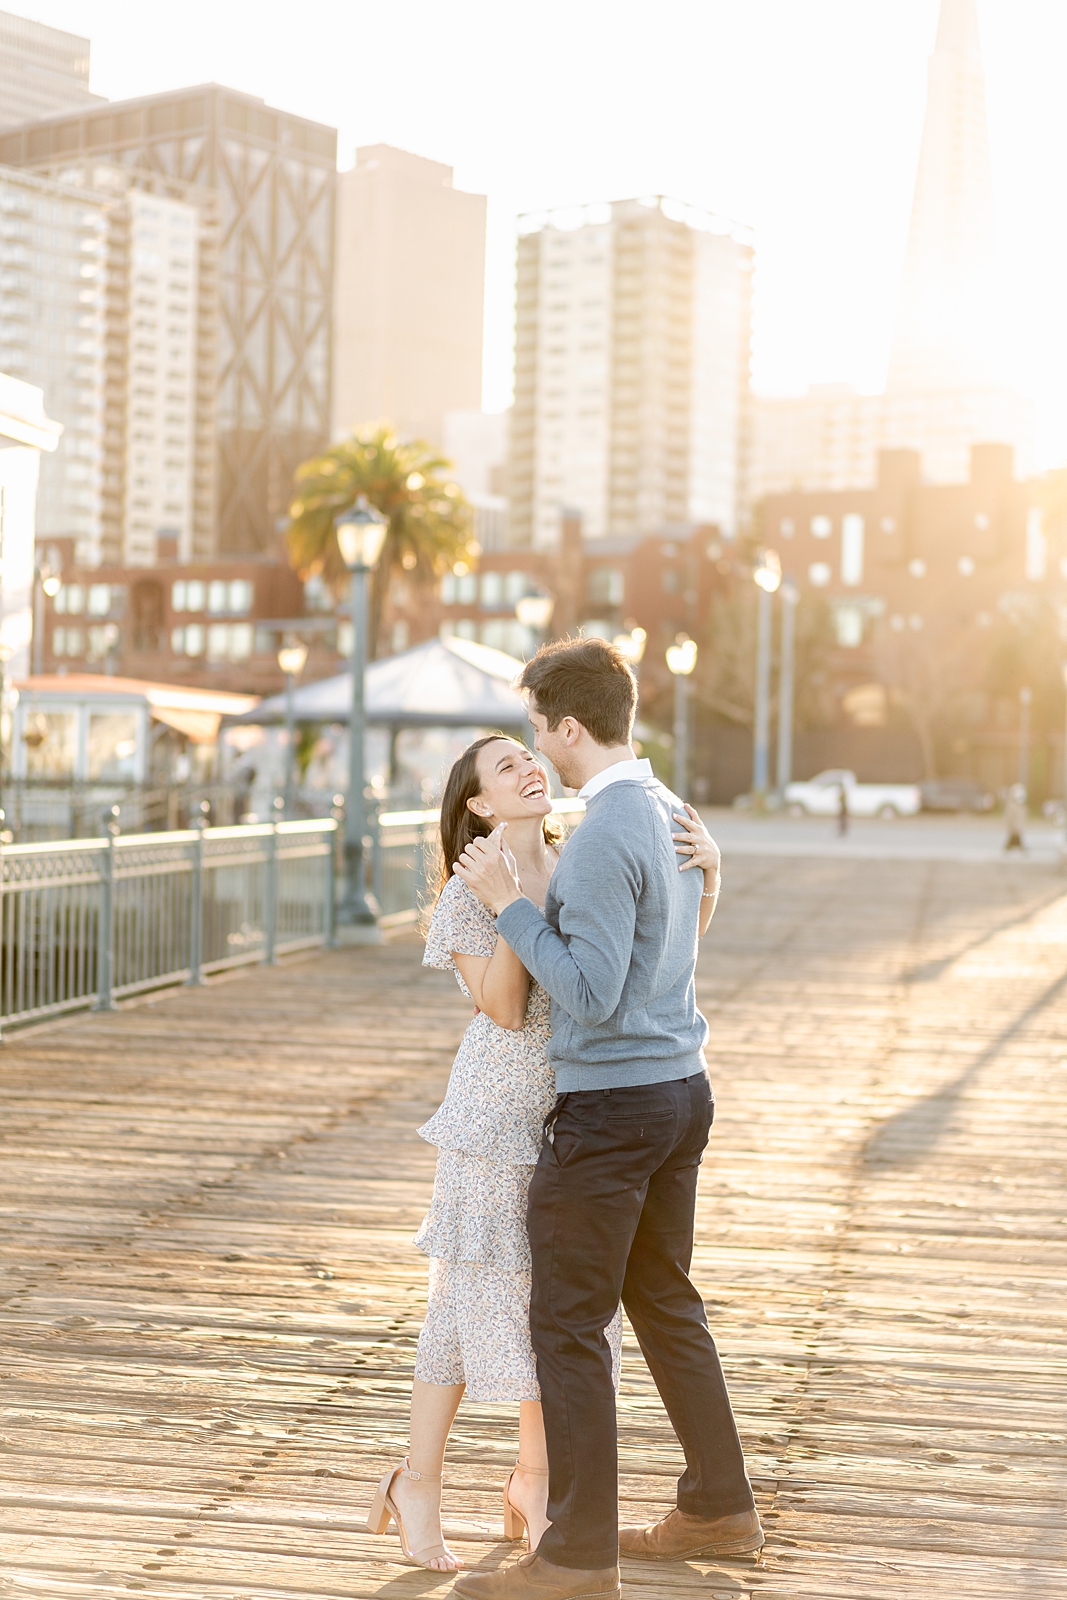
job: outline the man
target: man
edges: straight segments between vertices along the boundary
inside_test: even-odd
[[[708,1029],[695,1004],[695,964],[702,877],[679,869],[671,815],[682,807],[631,748],[637,685],[619,650],[596,638],[546,645],[527,665],[522,676],[538,749],[587,803],[586,815],[552,875],[544,916],[523,893],[499,836],[473,842],[456,869],[495,914],[499,932],[553,999],[551,1056],[559,1093],[530,1189],[528,1223],[533,1261],[531,1322],[550,1461],[549,1528],[536,1551],[497,1573],[460,1577],[455,1588],[470,1600],[564,1600],[620,1594],[618,1554],[650,1560],[756,1551],[763,1541],[720,1365],[699,1294],[689,1280],[698,1170],[714,1107],[702,1051]],[[678,1508],[649,1528],[618,1528],[616,1416],[610,1357],[604,1332],[621,1298],[683,1448],[687,1465],[678,1487]]]

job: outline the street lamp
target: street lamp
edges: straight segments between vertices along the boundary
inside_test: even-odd
[[[674,777],[675,791],[679,799],[685,800],[688,781],[689,708],[688,701],[689,679],[695,667],[697,658],[697,643],[680,633],[675,644],[666,650],[666,663],[675,680],[674,731]]]
[[[776,780],[778,792],[782,793],[792,778],[795,659],[795,638],[796,608],[799,601],[799,591],[791,579],[786,578],[780,587],[781,607],[781,657],[779,691],[779,711]]]
[[[1032,699],[1032,690],[1025,685],[1019,692],[1020,716],[1018,762],[1018,782],[1028,793],[1029,787],[1030,710]]]
[[[759,591],[758,606],[756,689],[754,729],[753,793],[763,796],[768,788],[771,652],[773,596],[782,583],[782,571],[779,557],[775,551],[762,551],[752,574]]]
[[[308,648],[300,640],[284,643],[277,653],[278,666],[285,676],[286,686],[286,729],[287,733],[284,798],[284,813],[287,818],[291,817],[294,809],[294,752],[295,730],[294,694],[295,680],[302,671],[307,660]]]
[[[647,641],[647,632],[642,628],[635,625],[630,632],[617,634],[613,639],[613,643],[632,667],[638,666],[643,658]]]
[[[355,505],[336,519],[335,528],[339,552],[351,576],[350,607],[352,630],[351,669],[351,706],[349,726],[349,765],[344,848],[346,874],[344,895],[337,913],[341,925],[367,929],[376,928],[376,918],[366,898],[364,877],[365,789],[364,757],[366,640],[368,608],[368,577],[378,563],[388,527],[388,520],[368,504],[365,496],[360,496]]]
[[[543,642],[553,615],[555,604],[555,596],[544,592],[524,595],[515,603],[515,615],[518,622],[533,633],[537,645]]]
[[[62,578],[54,559],[54,553],[50,550],[37,557],[34,572],[35,583],[34,594],[32,647],[33,662],[32,672],[35,677],[43,674],[45,631],[45,597],[54,598],[62,586]]]

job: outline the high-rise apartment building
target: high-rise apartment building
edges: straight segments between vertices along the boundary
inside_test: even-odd
[[[476,410],[481,404],[486,210],[486,197],[453,188],[451,167],[384,145],[356,149],[356,167],[339,175],[334,338],[333,434],[339,438],[355,427],[378,421],[390,421],[403,436],[422,438],[440,449],[446,412]]]
[[[103,518],[107,296],[106,285],[109,224],[107,196],[0,166],[0,370],[43,391],[48,412],[64,427],[58,448],[42,462],[35,523],[39,536],[73,536],[83,560],[100,560]]]
[[[107,424],[108,488],[121,498],[122,558],[127,565],[153,565],[165,538],[186,561],[193,557],[197,375],[197,314],[199,215],[195,206],[156,194],[130,189],[115,228],[111,267],[126,293],[112,296],[111,346],[124,371],[116,363],[109,374]]]
[[[636,538],[711,522],[732,534],[739,514],[749,372],[751,247],[736,227],[659,197],[586,208],[576,217],[525,219],[518,246],[515,394],[509,448],[509,537],[515,545],[549,549],[558,543],[563,512],[580,512],[585,539]]]
[[[858,395],[842,385],[821,385],[797,398],[758,398],[754,403],[749,496],[754,501],[793,489],[840,489],[873,485],[880,449],[908,449],[920,452],[926,480],[937,485],[965,481],[973,445],[990,441],[1011,445],[1022,476],[1032,470],[1034,406],[999,377],[992,333],[999,324],[994,287],[995,236],[992,179],[975,0],[942,0],[934,52],[929,63],[927,104],[887,386],[883,395]]]
[[[26,18],[0,11],[0,128],[99,102],[100,98],[89,93],[90,40]]]
[[[132,188],[123,169],[99,165],[69,171],[66,182],[0,167],[0,366],[45,391],[65,431],[58,450],[43,464],[37,518],[40,537],[75,538],[79,562],[154,563],[162,536],[187,560],[195,553],[197,350],[197,294],[200,212],[189,204]]]
[[[59,174],[104,161],[127,170],[132,186],[198,205],[211,227],[201,226],[197,289],[197,436],[214,442],[214,461],[210,481],[210,537],[196,534],[197,555],[272,552],[289,503],[296,465],[327,443],[330,431],[336,133],[332,128],[266,106],[262,100],[214,84],[107,105],[106,110],[52,118],[0,133],[0,163]],[[208,476],[197,468],[198,500]]]

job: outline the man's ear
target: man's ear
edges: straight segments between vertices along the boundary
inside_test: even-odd
[[[576,744],[580,738],[583,731],[582,725],[573,717],[567,716],[561,719],[560,730],[563,734],[567,745],[572,746]]]

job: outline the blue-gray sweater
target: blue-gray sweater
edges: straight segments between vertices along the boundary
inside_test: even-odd
[[[695,969],[702,874],[696,870],[681,872],[671,832],[679,831],[671,816],[682,804],[657,779],[617,780],[593,796],[550,881],[544,917],[528,898],[511,903],[496,920],[498,931],[552,998],[552,1035],[548,1050],[559,1093],[670,1081],[702,1070],[707,1025],[695,1002]]]

